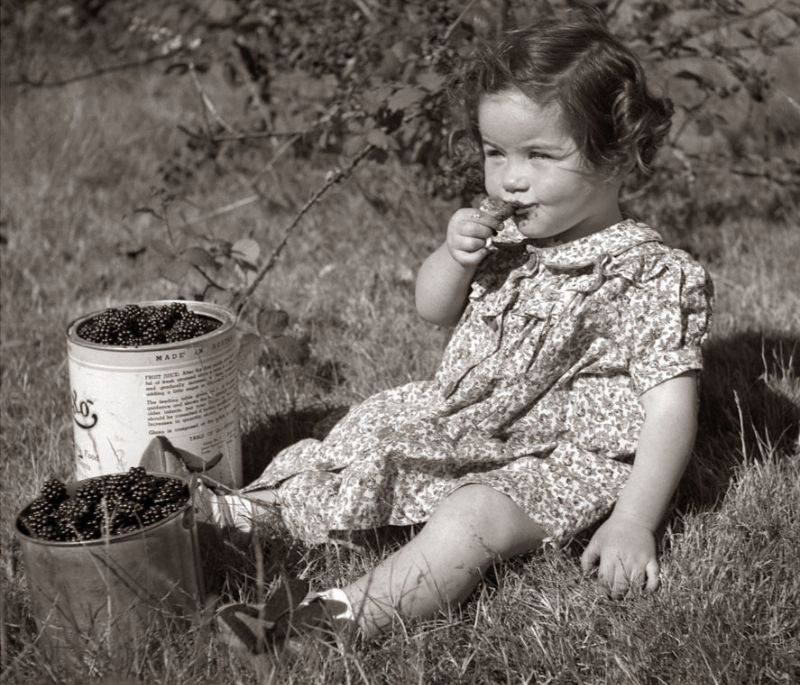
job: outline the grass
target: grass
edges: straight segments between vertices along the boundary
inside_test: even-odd
[[[564,550],[551,550],[496,568],[464,607],[436,620],[397,624],[392,632],[365,645],[311,646],[307,653],[258,668],[234,658],[207,625],[140,636],[141,647],[128,673],[110,675],[102,661],[63,671],[41,655],[17,543],[12,536],[14,515],[48,477],[69,477],[73,465],[64,333],[68,320],[113,303],[187,294],[159,276],[151,250],[128,256],[164,230],[157,221],[132,209],[150,203],[166,151],[182,142],[174,125],[195,115],[193,95],[179,79],[132,71],[55,90],[2,91],[0,298],[2,497],[0,504],[3,597],[2,680],[9,683],[141,680],[162,683],[765,683],[792,683],[800,674],[800,578],[800,461],[798,451],[800,404],[800,285],[795,264],[800,245],[796,220],[779,223],[751,217],[695,227],[686,244],[713,245],[710,267],[718,292],[713,334],[708,347],[699,444],[662,537],[664,587],[657,593],[614,602],[581,573],[577,555],[585,538]],[[419,321],[413,309],[413,275],[421,259],[436,245],[450,208],[427,198],[414,186],[413,169],[369,168],[314,208],[251,303],[281,306],[311,335],[312,356],[304,366],[248,366],[240,374],[245,454],[250,478],[282,447],[310,434],[318,420],[383,388],[433,373],[447,335]],[[259,573],[283,567],[321,587],[355,577],[379,558],[376,549],[332,545],[309,550],[274,540],[256,549],[227,549],[208,557],[209,585],[227,598],[257,596]],[[255,204],[201,225],[217,236],[255,237],[267,252],[291,213],[324,177],[327,163],[283,160],[264,181],[273,202],[268,211]],[[218,176],[199,172],[171,212],[202,214],[251,193],[243,173]],[[649,209],[658,227],[658,200]]]

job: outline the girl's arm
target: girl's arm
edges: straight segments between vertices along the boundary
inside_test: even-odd
[[[688,461],[694,442],[697,424],[697,382],[693,371],[664,382],[645,392],[641,397],[646,416],[640,435],[634,464],[631,473],[610,517],[593,536],[582,557],[583,568],[587,571],[599,563],[598,577],[615,598],[624,595],[630,587],[645,584],[648,590],[655,590],[659,584],[659,566],[656,554],[654,533],[660,524]]]
[[[466,208],[457,210],[449,221],[446,241],[426,259],[419,271],[416,284],[416,306],[421,318],[438,325],[455,326],[465,308],[472,279],[479,264],[487,256],[486,240],[495,233],[501,225],[498,219],[480,211]]]
[[[461,265],[453,259],[446,244],[442,245],[426,259],[417,275],[415,300],[418,313],[425,320],[441,326],[454,326],[458,321],[465,307],[472,279],[478,266]]]

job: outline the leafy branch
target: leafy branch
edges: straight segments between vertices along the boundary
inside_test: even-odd
[[[338,168],[328,173],[325,182],[312,195],[294,216],[284,229],[282,237],[265,262],[259,269],[249,286],[236,299],[233,307],[239,317],[249,298],[266,275],[273,267],[286,245],[291,234],[306,213],[333,187],[349,177],[360,163],[364,159],[375,149],[374,145],[368,144],[343,168]]]

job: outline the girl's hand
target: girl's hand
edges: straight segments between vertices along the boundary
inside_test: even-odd
[[[457,263],[464,267],[476,267],[485,257],[488,253],[486,246],[487,239],[496,234],[501,226],[502,222],[486,213],[477,209],[463,208],[455,212],[448,223],[446,245],[451,256]]]
[[[645,586],[648,591],[655,591],[660,584],[659,573],[660,569],[656,554],[655,538],[649,527],[641,522],[622,513],[615,513],[596,531],[581,558],[582,568],[588,573],[594,566],[598,565],[598,579],[614,599],[622,598],[629,590]]]

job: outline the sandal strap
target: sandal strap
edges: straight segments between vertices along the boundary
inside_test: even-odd
[[[225,625],[234,635],[242,648],[252,654],[259,654],[265,652],[266,642],[263,632],[259,637],[251,627],[240,618],[239,614],[248,616],[257,619],[259,615],[258,609],[250,605],[240,603],[227,605],[219,610],[216,617],[217,622]]]
[[[332,635],[336,632],[335,628],[356,623],[350,619],[338,618],[347,613],[349,606],[343,602],[316,594],[304,602],[293,611],[286,614],[277,621],[273,633],[276,639],[284,640],[290,637],[311,631],[317,631]]]

